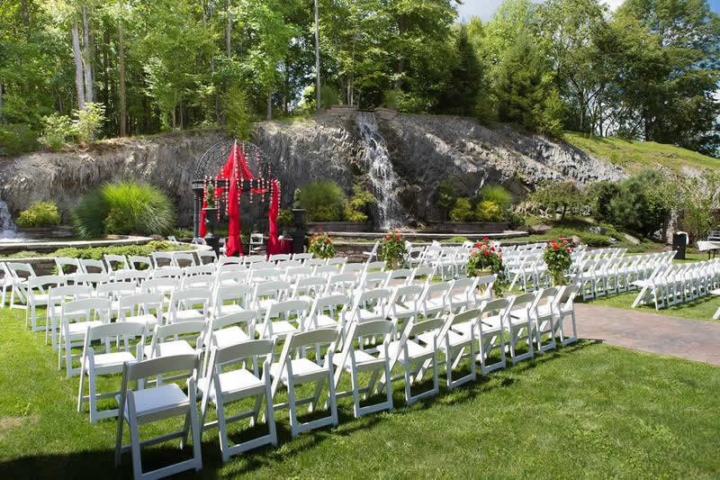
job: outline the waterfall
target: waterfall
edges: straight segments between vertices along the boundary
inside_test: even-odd
[[[375,113],[363,112],[356,112],[356,122],[360,131],[362,141],[365,145],[364,152],[364,159],[368,169],[368,174],[377,203],[379,215],[379,226],[384,229],[402,226],[403,222],[403,211],[396,197],[395,191],[398,185],[398,179],[390,161],[389,154],[384,138],[380,135]]]
[[[5,202],[0,200],[0,240],[7,239],[14,239],[16,236],[16,227],[12,219],[8,208]]]

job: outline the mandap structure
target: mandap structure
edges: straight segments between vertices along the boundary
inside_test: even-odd
[[[194,196],[194,232],[196,237],[206,237],[208,224],[213,225],[226,218],[228,222],[228,236],[225,246],[226,256],[243,255],[241,236],[241,201],[244,193],[248,194],[250,203],[261,202],[269,204],[268,211],[269,227],[267,247],[267,254],[282,253],[278,235],[278,220],[280,200],[280,182],[272,176],[270,162],[256,145],[245,142],[232,141],[218,143],[209,148],[197,163],[192,188]]]

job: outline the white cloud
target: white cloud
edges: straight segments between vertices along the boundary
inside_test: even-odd
[[[459,18],[467,20],[472,16],[478,16],[484,21],[490,20],[498,7],[504,0],[464,0],[464,4],[459,7]],[[604,1],[614,10],[622,4],[624,0],[606,0]],[[539,3],[544,0],[533,0]]]

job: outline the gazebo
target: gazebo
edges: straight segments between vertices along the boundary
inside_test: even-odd
[[[203,155],[197,163],[191,186],[194,196],[193,212],[194,224],[194,233],[196,237],[206,237],[208,223],[214,224],[227,217],[228,222],[228,237],[226,243],[226,255],[230,256],[243,254],[240,236],[241,228],[241,200],[244,193],[248,194],[250,203],[257,202],[268,203],[269,232],[267,246],[267,254],[280,253],[277,223],[280,201],[280,183],[272,174],[271,164],[258,146],[248,142],[224,141],[211,146]]]

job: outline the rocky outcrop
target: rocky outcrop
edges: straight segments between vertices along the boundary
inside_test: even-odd
[[[618,179],[625,175],[621,169],[594,158],[571,146],[505,127],[495,129],[485,128],[472,119],[441,116],[407,115],[389,116],[378,119],[379,130],[386,142],[392,165],[400,180],[394,192],[400,200],[407,219],[433,217],[432,197],[437,185],[445,178],[455,179],[462,193],[472,194],[486,181],[499,181],[519,196],[547,179],[573,179],[583,184],[597,180]],[[142,138],[120,139],[99,142],[84,150],[61,152],[42,152],[0,160],[0,196],[14,215],[34,201],[54,200],[66,216],[81,195],[104,182],[125,179],[145,180],[164,189],[176,203],[181,222],[189,223],[192,207],[192,197],[189,187],[194,171],[195,163],[210,146],[228,138],[218,131],[196,131]],[[326,115],[295,122],[265,122],[257,124],[253,140],[272,159],[274,171],[283,184],[283,207],[291,203],[294,189],[317,179],[326,178],[335,181],[349,192],[354,181],[367,177],[366,147],[350,112],[347,116]]]

